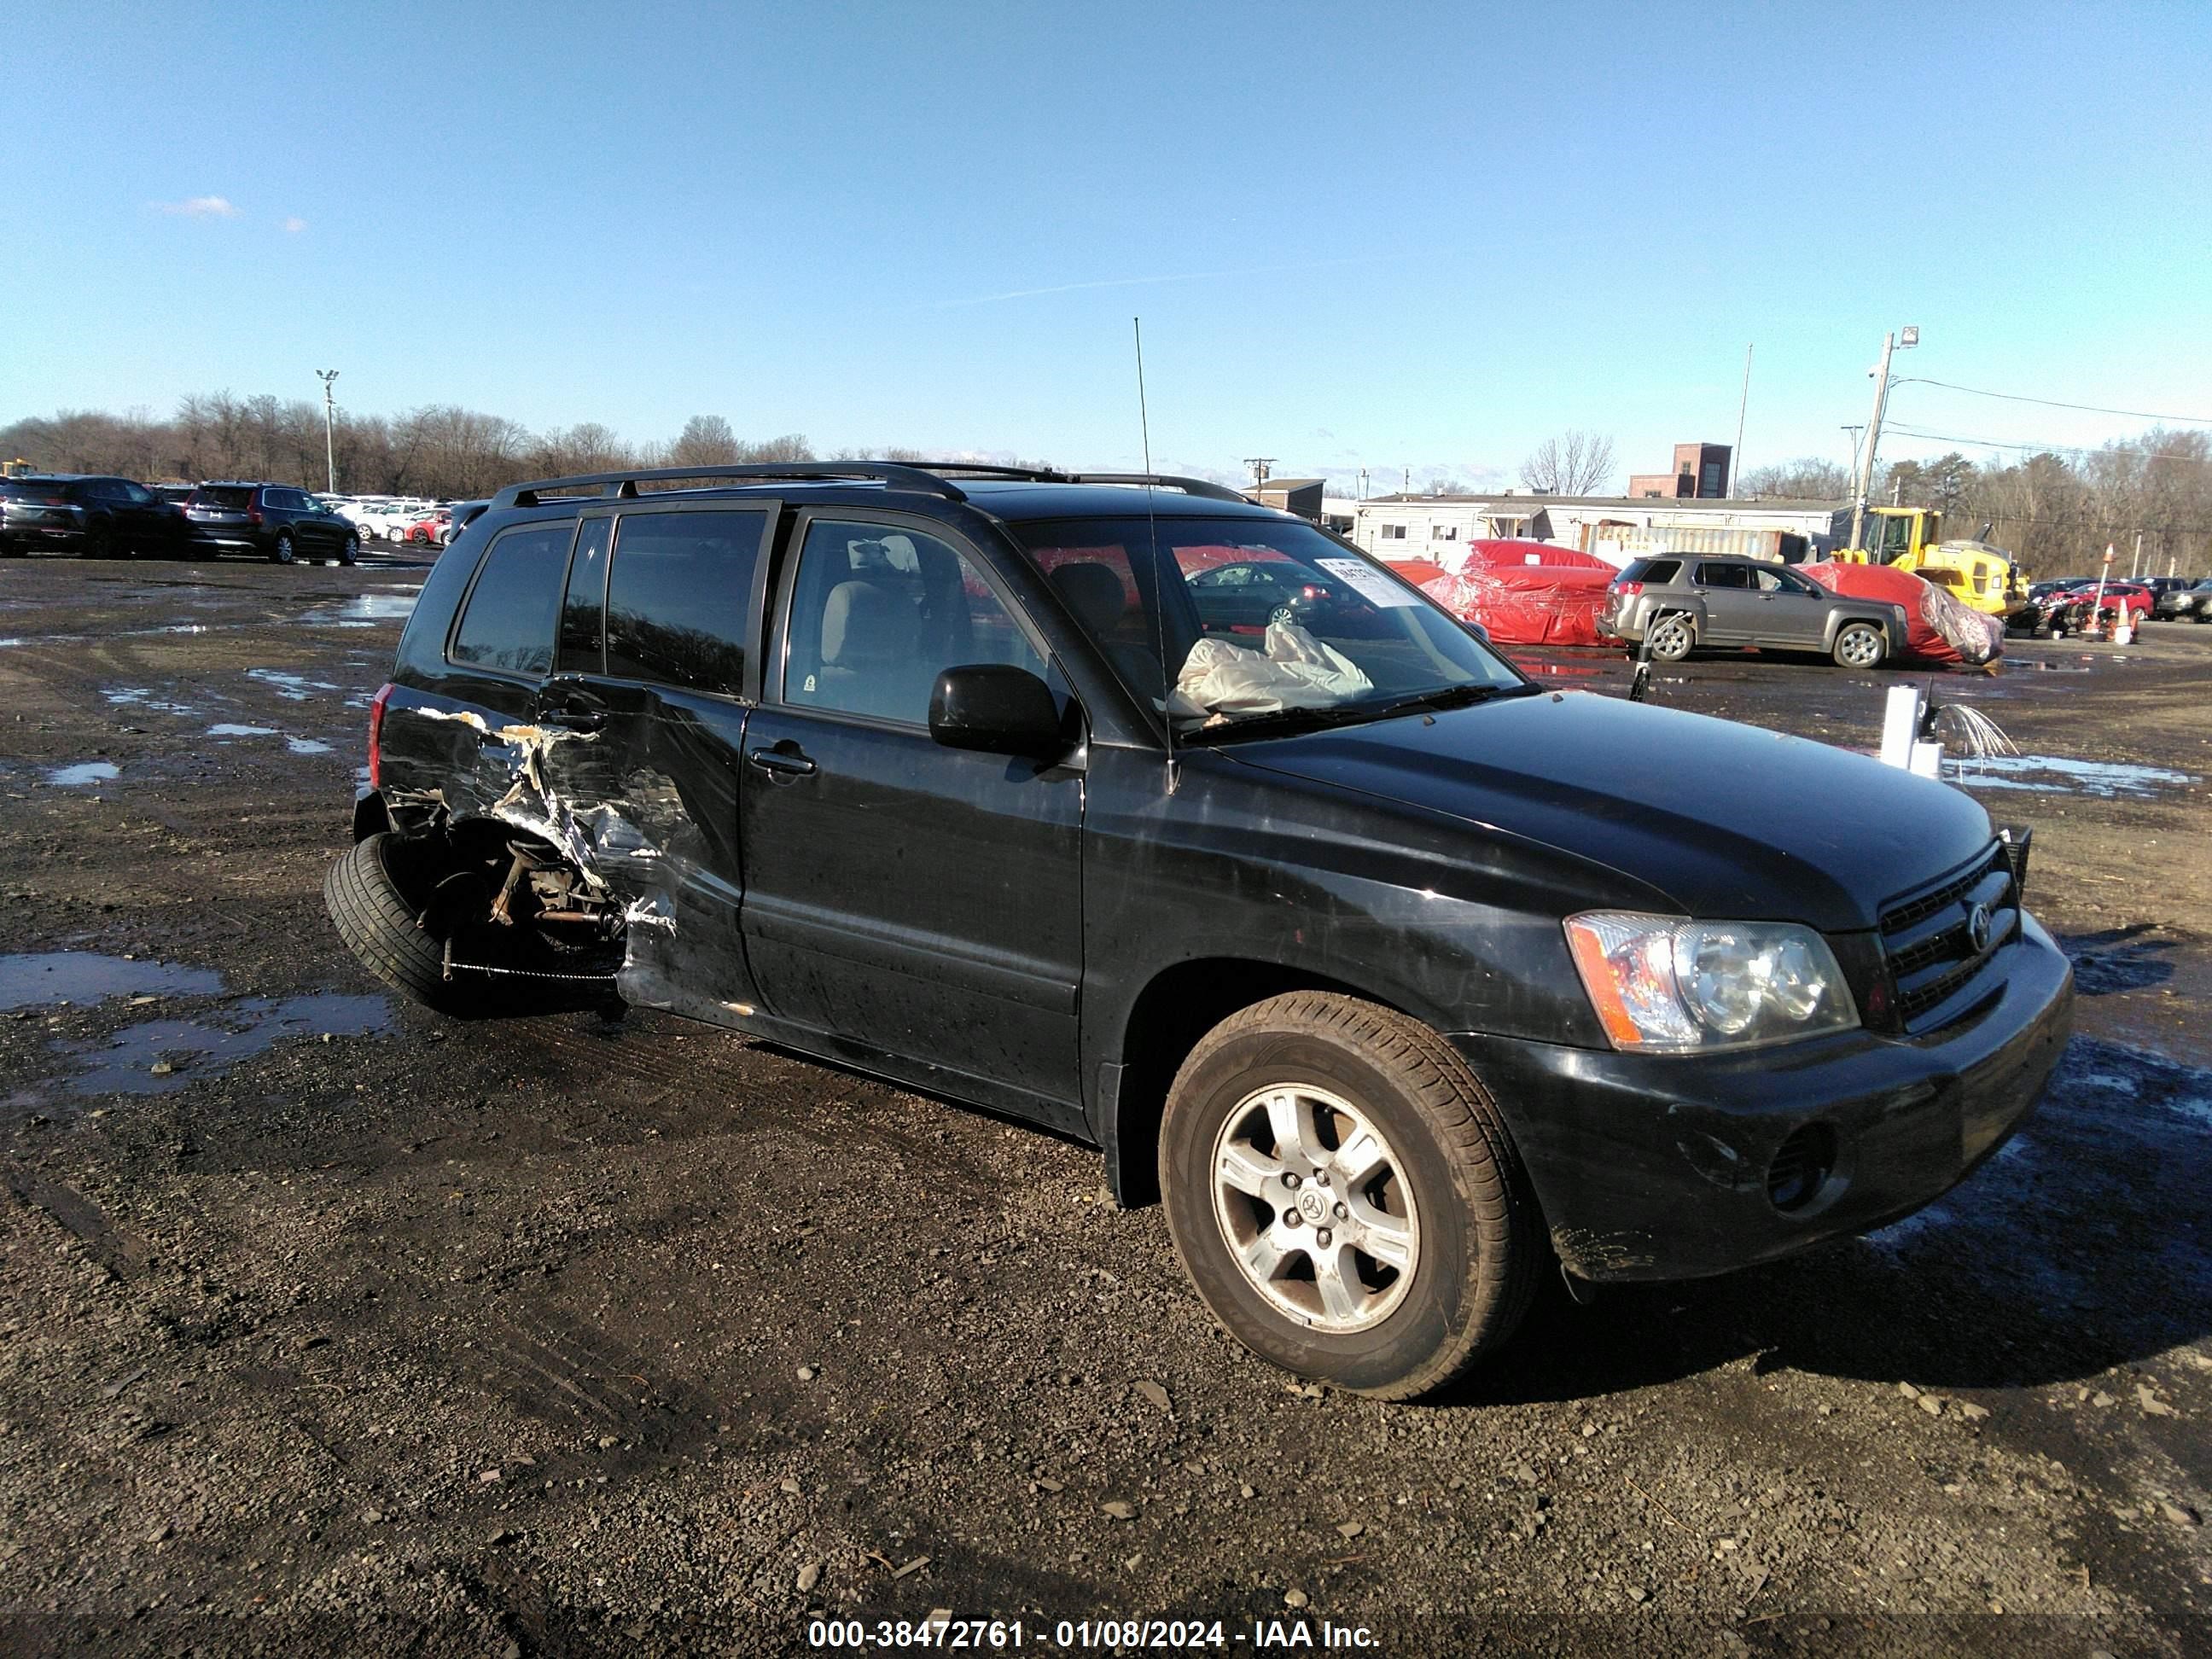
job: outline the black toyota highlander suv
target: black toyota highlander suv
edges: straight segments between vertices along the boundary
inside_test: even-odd
[[[1289,1370],[1388,1398],[1428,1390],[1507,1339],[1541,1272],[1583,1282],[1705,1276],[1887,1223],[1943,1194],[2006,1139],[2035,1101],[2068,1036],[2073,986],[2066,959],[2020,902],[2027,847],[1960,791],[1825,744],[1685,713],[1538,686],[1388,568],[1306,522],[1193,480],[843,463],[592,477],[506,489],[430,572],[371,717],[369,783],[325,893],[338,932],[373,971],[461,1017],[575,1006],[578,992],[696,1018],[1093,1141],[1123,1202],[1159,1196],[1196,1289],[1229,1331]],[[1262,615],[1198,577],[1234,563],[1330,595],[1326,606]]]

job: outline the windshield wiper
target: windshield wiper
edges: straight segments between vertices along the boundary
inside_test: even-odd
[[[1279,735],[1302,729],[1316,729],[1384,720],[1408,714],[1465,707],[1500,696],[1523,694],[1536,688],[1518,684],[1509,686],[1466,684],[1443,688],[1386,703],[1366,702],[1319,708],[1297,707],[1240,716],[1179,736],[1179,742],[1201,744],[1218,742],[1224,738],[1261,734]]]
[[[1186,734],[1178,734],[1178,742],[1188,744],[1213,744],[1226,738],[1262,734],[1276,735],[1303,729],[1317,729],[1372,716],[1372,709],[1355,705],[1342,705],[1327,708],[1296,707],[1231,717],[1218,724],[1205,725]]]
[[[1470,684],[1441,688],[1402,699],[1374,711],[1375,718],[1389,718],[1417,712],[1434,712],[1467,707],[1502,696],[1520,695],[1536,688],[1520,684],[1504,686]]]

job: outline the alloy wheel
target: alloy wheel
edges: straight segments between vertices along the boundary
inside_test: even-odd
[[[1252,1091],[1227,1115],[1214,1146],[1211,1188],[1215,1218],[1231,1256],[1250,1285],[1281,1313],[1315,1330],[1341,1335],[1370,1328],[1394,1312],[1413,1280],[1421,1247],[1418,1212],[1397,1154],[1367,1114],[1346,1098],[1309,1084],[1282,1083]]]

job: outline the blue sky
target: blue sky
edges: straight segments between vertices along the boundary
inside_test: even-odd
[[[1544,436],[1577,425],[1612,435],[1622,471],[1662,469],[1675,440],[1734,438],[1745,344],[1756,344],[1745,459],[1847,458],[1884,330],[1922,328],[1901,373],[2084,403],[2212,416],[2210,5],[1806,6],[833,5],[678,9],[483,5],[17,4],[0,120],[10,209],[0,246],[0,422],[64,407],[166,408],[196,390],[318,396],[313,368],[338,367],[341,403],[369,412],[454,401],[543,427],[599,419],[632,438],[670,437],[691,413],[721,413],[742,435],[802,431],[822,447],[902,445],[1121,467],[1139,459],[1129,319],[1144,317],[1155,465],[1221,472],[1266,453],[1281,475],[1368,466],[1379,489],[1406,468],[1502,481]],[[2094,444],[2147,423],[1905,386],[1891,418],[1941,434]],[[1948,447],[1894,438],[1885,459]]]

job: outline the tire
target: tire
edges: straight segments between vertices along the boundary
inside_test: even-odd
[[[295,562],[297,552],[289,532],[280,532],[271,546],[269,559],[272,563],[289,565]]]
[[[108,560],[117,556],[117,546],[111,529],[104,525],[88,527],[82,545],[82,556],[88,559]]]
[[[1163,1119],[1159,1151],[1160,1182],[1176,1249],[1201,1298],[1231,1335],[1286,1370],[1382,1399],[1407,1399],[1438,1388],[1505,1342],[1528,1308],[1549,1246],[1506,1126],[1481,1085],[1443,1037],[1406,1016],[1343,994],[1304,992],[1273,997],[1230,1018],[1201,1040],[1177,1072]],[[1238,1250],[1279,1246],[1271,1273],[1248,1271]],[[1353,1185],[1337,1157],[1365,1144],[1373,1158]],[[1326,1231],[1343,1235],[1326,1247],[1338,1270],[1325,1286],[1313,1244]],[[1243,1179],[1220,1179],[1233,1160]],[[1279,1130],[1296,1123],[1295,1147]]]
[[[1870,623],[1855,622],[1844,624],[1837,634],[1832,647],[1832,659],[1838,666],[1864,671],[1879,667],[1887,655],[1887,643],[1881,631]]]
[[[1681,661],[1689,655],[1696,642],[1695,627],[1684,613],[1675,612],[1659,617],[1648,625],[1645,637],[1654,659],[1672,663]]]
[[[357,563],[361,550],[361,541],[357,533],[348,532],[339,544],[339,559],[342,565],[352,566]]]
[[[481,975],[446,978],[442,940],[416,924],[423,906],[412,902],[393,866],[404,839],[387,832],[361,841],[331,866],[325,882],[325,908],[339,936],[368,970],[398,991],[437,1011],[465,1018],[497,1012],[497,995]],[[433,886],[428,882],[410,882],[410,885]]]

